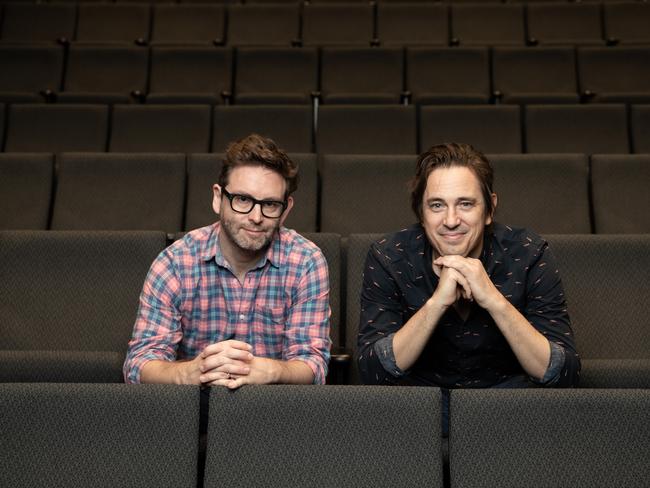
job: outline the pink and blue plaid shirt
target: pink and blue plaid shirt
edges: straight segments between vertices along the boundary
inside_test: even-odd
[[[244,341],[253,346],[253,355],[275,359],[304,361],[314,371],[314,383],[324,384],[330,354],[329,323],[329,280],[326,260],[317,246],[292,230],[281,228],[257,266],[246,274],[243,285],[235,276],[220,250],[218,238],[221,226],[217,223],[193,231],[164,250],[153,262],[143,287],[136,321],[124,366],[124,375],[126,383],[139,383],[142,365],[151,360],[193,359],[209,344],[230,339]]]

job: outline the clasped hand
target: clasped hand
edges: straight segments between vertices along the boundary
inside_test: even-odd
[[[232,389],[236,389],[245,384],[264,384],[273,382],[272,371],[272,361],[266,358],[256,357],[252,354],[252,346],[245,342],[234,340],[227,340],[207,346],[194,360],[197,364],[200,373],[199,380],[201,384],[208,386],[225,386]]]
[[[473,258],[456,255],[447,255],[435,258],[433,262],[433,270],[439,277],[439,284],[434,294],[443,306],[449,306],[455,303],[461,298],[475,301],[479,306],[486,308],[495,299],[501,296],[487,274],[480,260]]]

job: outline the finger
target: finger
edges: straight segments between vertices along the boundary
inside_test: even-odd
[[[244,341],[232,340],[221,341],[213,344],[208,345],[203,351],[206,357],[212,354],[217,354],[227,349],[235,349],[248,352],[252,351],[252,346]]]
[[[234,379],[235,380],[231,380],[227,386],[231,389],[236,389],[248,383],[247,377],[242,376]]]
[[[200,375],[199,379],[201,383],[208,384],[212,384],[217,381],[222,381],[229,380],[233,379],[232,375],[226,372],[210,371],[212,372],[205,373]]]
[[[472,300],[472,291],[469,283],[467,279],[458,271],[453,268],[448,268],[448,272],[450,277],[457,283],[461,290],[461,294],[464,298],[468,300]]]
[[[240,374],[248,374],[250,367],[247,361],[234,360],[224,356],[211,356],[211,357],[203,361],[200,366],[201,373],[204,373],[213,370],[222,371],[227,373]]]

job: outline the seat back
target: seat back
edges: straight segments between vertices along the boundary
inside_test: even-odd
[[[532,3],[527,6],[528,39],[530,43],[549,44],[564,44],[568,45],[581,44],[604,44],[602,28],[601,7],[600,3]]]
[[[195,487],[197,478],[199,395],[199,388],[194,386],[158,385],[129,386],[125,385],[67,384],[4,384],[0,385],[0,404],[3,413],[0,419],[3,455],[0,462],[5,482],[12,486],[35,486],[46,480],[50,486],[104,486],[117,485],[137,487],[157,486],[176,487]]]
[[[153,13],[152,44],[203,44],[208,45],[215,44],[219,45],[225,43],[225,23],[226,13],[224,5],[214,4],[176,4],[170,3],[154,5]]]
[[[522,5],[510,4],[506,5],[483,3],[473,4],[451,4],[451,29],[452,43],[462,45],[524,45],[524,10]]]
[[[151,9],[149,4],[113,4],[91,3],[81,3],[78,7],[78,19],[76,35],[76,40],[84,42],[116,42],[144,44],[149,41],[149,36],[151,20]]]
[[[420,115],[420,149],[424,151],[433,145],[451,141],[468,143],[484,153],[517,153],[522,152],[520,110],[518,106],[489,106],[469,105],[467,106],[426,106],[421,108]]]
[[[316,136],[317,142],[317,151],[322,154],[413,154],[417,151],[416,142],[416,116],[415,107],[411,106],[365,105],[342,105],[330,106],[324,105],[319,110],[319,116]]]
[[[650,194],[647,190],[647,185],[650,180],[650,155],[594,155],[591,159],[591,176],[593,209],[595,229],[595,233],[650,234],[650,215],[647,210],[650,206]]]
[[[139,294],[150,264],[167,243],[164,232],[71,232],[49,231],[2,231],[0,235],[0,257],[3,263],[0,284],[0,310],[4,318],[0,325],[4,350],[113,351],[125,354],[135,319]]]
[[[374,156],[362,155],[322,155],[320,164],[321,180],[321,230],[327,232],[335,232],[344,236],[353,233],[388,232],[404,228],[411,224],[414,218],[410,208],[408,183],[413,174],[415,155],[392,156],[378,155]]]
[[[58,182],[51,227],[57,230],[158,230],[172,233],[182,230],[185,184],[185,155],[169,153],[142,154],[98,153],[63,153],[59,159]]]
[[[0,229],[21,229],[44,230],[48,228],[48,224],[54,177],[54,162],[51,154],[43,153],[5,153],[0,155]]]
[[[113,109],[113,121],[109,148],[110,152],[207,152],[210,144],[211,120],[211,111],[209,105],[153,105],[116,105]]]
[[[297,3],[292,4],[274,4],[242,5],[234,4],[229,7],[228,14],[228,32],[227,39],[228,45],[235,46],[251,45],[264,46],[278,45],[289,46],[299,38],[300,7]]]
[[[525,108],[526,150],[531,153],[626,153],[630,152],[628,137],[627,117],[625,106],[617,104],[601,105],[530,105]]]
[[[68,41],[74,38],[77,15],[77,6],[72,3],[57,3],[47,4],[23,2],[7,2],[4,6],[2,22],[1,37],[2,41],[19,42],[45,42]]]
[[[306,4],[303,8],[302,40],[305,45],[315,45],[319,46],[330,45],[360,45],[369,46],[374,36],[374,6],[369,4],[351,3],[313,4]]]
[[[97,152],[106,150],[108,127],[108,107],[104,105],[42,104],[16,104],[9,107],[6,141],[4,150],[8,152],[50,152],[77,151]]]
[[[650,425],[647,421],[647,412],[650,407],[650,390],[520,389],[456,389],[451,392],[450,409],[450,471],[451,485],[461,488],[492,486],[508,487],[523,486],[570,486],[574,487],[613,486],[641,487],[647,484],[648,474],[647,459],[650,455]]]
[[[557,261],[564,288],[578,351],[583,359],[650,359],[650,329],[647,325],[646,306],[650,292],[650,284],[647,278],[647,271],[650,267],[650,234],[637,235],[546,235]]]
[[[498,202],[495,219],[499,222],[510,226],[530,228],[538,233],[572,234],[591,233],[589,194],[589,168],[587,156],[575,154],[552,154],[546,155],[526,154],[524,155],[494,155],[488,156],[495,173],[495,191],[498,196]]]
[[[278,386],[249,386],[233,392],[214,387],[211,392],[204,487],[258,485],[300,487],[360,485],[385,487],[392,486],[442,486],[442,471],[440,427],[440,391],[432,388],[282,385]],[[368,456],[368,446],[381,446],[382,456]],[[381,428],[375,428],[378,417],[391,420]]]
[[[214,108],[214,122],[212,144],[212,152],[225,152],[229,143],[253,133],[257,133],[271,138],[283,149],[288,152],[305,153],[312,152],[313,147],[312,138],[312,123],[313,119],[311,106],[273,105],[260,105],[258,106],[218,106]]]
[[[382,45],[430,45],[447,46],[449,39],[448,6],[430,3],[390,3],[380,2],[377,6],[377,37]]]

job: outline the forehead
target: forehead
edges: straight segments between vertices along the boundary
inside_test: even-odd
[[[254,197],[258,199],[268,199],[283,200],[286,189],[286,183],[283,177],[279,173],[261,165],[242,165],[232,169],[229,175],[227,189],[232,193],[243,193]]]
[[[439,168],[435,169],[429,174],[424,195],[425,199],[438,198],[447,199],[465,197],[481,198],[481,193],[480,182],[475,174],[469,168],[460,166],[453,166],[446,168]]]

